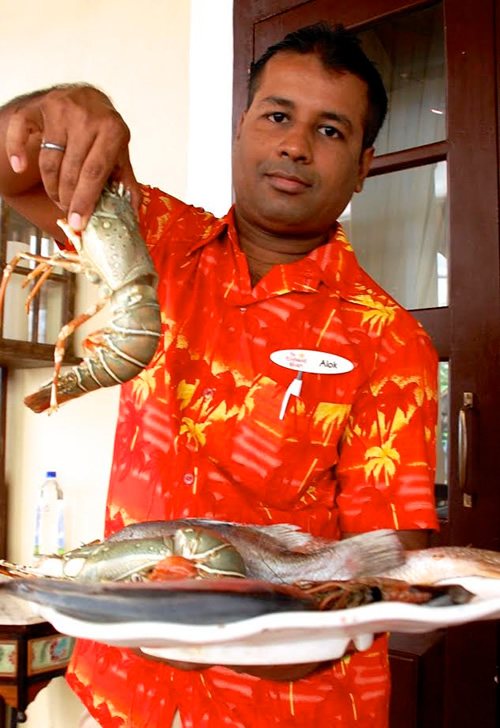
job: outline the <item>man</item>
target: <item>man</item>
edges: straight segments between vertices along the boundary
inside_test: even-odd
[[[233,149],[234,208],[220,221],[161,192],[137,185],[127,156],[128,130],[105,96],[90,87],[59,88],[21,98],[6,106],[0,121],[5,143],[0,172],[0,191],[8,202],[54,236],[61,236],[54,222],[63,209],[74,229],[83,228],[108,177],[122,180],[132,191],[142,228],[160,277],[158,292],[163,314],[162,342],[147,371],[123,387],[107,510],[107,534],[134,520],[203,516],[253,523],[292,522],[316,534],[333,538],[382,527],[397,528],[406,547],[425,545],[426,532],[436,526],[433,492],[436,356],[423,329],[361,270],[337,220],[353,194],[361,190],[374,153],[373,144],[386,112],[386,97],[380,77],[348,31],[314,26],[295,32],[267,51],[251,72],[248,107],[240,120]],[[68,674],[70,684],[102,726],[168,727],[177,708],[185,726],[340,726],[387,727],[389,688],[386,642],[381,636],[370,649],[327,664],[293,665],[246,668],[175,666],[147,660],[130,651],[80,642]],[[341,356],[354,366],[345,373],[315,373],[310,352],[318,352],[335,367]],[[284,352],[285,367],[275,362],[278,351]],[[302,379],[289,391],[300,367]]]

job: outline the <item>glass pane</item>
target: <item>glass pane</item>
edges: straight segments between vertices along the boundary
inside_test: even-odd
[[[22,284],[26,281],[25,275],[13,274],[6,288],[3,317],[3,336],[6,338],[25,341],[30,341],[31,322],[31,318],[26,312],[25,307],[25,303],[29,290],[22,288]]]
[[[377,155],[422,145],[446,139],[446,99],[444,37],[442,6],[439,4],[425,10],[390,18],[372,26],[366,31],[359,33],[364,51],[376,63],[384,81],[389,99],[389,112],[375,145]]]
[[[61,316],[63,297],[63,284],[57,281],[47,280],[40,291],[39,300],[38,336],[36,340],[40,343],[45,343],[54,344],[62,326]]]
[[[436,471],[436,500],[439,519],[446,519],[448,515],[448,458],[449,436],[449,366],[448,362],[440,362],[439,367],[439,376],[438,421],[436,443],[437,452]]]
[[[444,306],[448,305],[448,218],[446,161],[435,164],[366,179],[363,193],[355,196],[340,218],[353,245],[360,263],[371,276],[405,308],[414,309]]]
[[[36,238],[37,228],[32,223],[18,213],[12,208],[5,205],[5,214],[7,222],[7,238],[13,240],[22,240],[27,241],[33,234]]]
[[[36,236],[31,236],[27,241],[23,240],[14,240],[8,239],[6,245],[6,262],[12,263],[15,256],[24,253],[28,254],[34,252],[36,245]],[[25,259],[20,258],[17,263],[18,267],[30,268],[34,267],[34,263]]]
[[[11,262],[15,256],[21,253],[29,253],[34,254],[38,252],[37,247],[37,228],[11,208],[8,208],[8,212],[6,215],[6,238],[7,242],[6,249],[6,262]],[[23,259],[16,262],[19,267],[34,268],[37,263]]]
[[[53,238],[42,235],[40,242],[40,254],[47,258],[52,256],[60,252],[59,247]],[[64,273],[64,269],[58,266],[53,266],[52,272],[59,275]]]

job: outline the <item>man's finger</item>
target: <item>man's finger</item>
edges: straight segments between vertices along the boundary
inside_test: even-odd
[[[127,151],[125,158],[122,164],[114,169],[111,175],[112,180],[123,184],[129,193],[132,207],[137,216],[142,199],[142,195],[139,183],[137,182]]]
[[[28,167],[29,159],[30,146],[38,144],[41,137],[41,118],[34,119],[30,110],[20,110],[13,113],[9,121],[6,133],[5,142],[5,150],[13,171],[19,174],[25,172]]]
[[[60,205],[59,188],[59,184],[60,172],[66,151],[66,135],[58,131],[51,132],[49,128],[44,131],[44,137],[40,145],[39,158],[39,167],[42,181],[47,194],[52,201]]]
[[[57,196],[59,200],[60,207],[67,213],[69,209],[79,183],[81,174],[89,154],[91,154],[95,141],[96,137],[85,130],[77,131],[67,140],[65,152],[61,156],[61,160],[57,182]]]
[[[126,146],[122,153],[123,162],[116,160],[116,155],[108,151],[105,155],[102,150],[102,146],[97,139],[83,164],[80,174],[69,208],[68,219],[74,229],[84,229],[101,193],[104,186],[111,179],[121,182],[130,192],[133,206],[137,213],[140,202],[140,190],[131,167]]]

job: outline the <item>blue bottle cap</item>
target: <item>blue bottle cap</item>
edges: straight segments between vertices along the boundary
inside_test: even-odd
[[[46,477],[49,478],[55,478],[56,476],[56,471],[47,471],[46,473]]]

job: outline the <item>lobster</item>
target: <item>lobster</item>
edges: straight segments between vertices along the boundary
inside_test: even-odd
[[[76,548],[61,555],[49,555],[39,556],[36,566],[25,566],[0,560],[0,574],[15,578],[47,575],[89,582],[112,581],[157,581],[176,578],[244,577],[246,573],[245,563],[239,552],[223,537],[201,527],[182,526],[168,535],[148,538],[97,541]]]
[[[0,313],[8,282],[20,258],[39,263],[26,277],[25,284],[37,280],[25,301],[27,309],[55,265],[76,273],[83,272],[90,281],[100,287],[97,303],[62,327],[56,340],[54,352],[54,368],[52,380],[24,399],[25,404],[35,412],[54,411],[61,404],[95,390],[129,381],[142,371],[151,361],[158,345],[161,326],[160,309],[156,293],[157,275],[145,243],[140,234],[128,191],[121,184],[105,187],[84,231],[78,234],[63,220],[56,221],[74,246],[74,251],[62,249],[48,257],[23,252],[15,256],[5,267],[0,288]],[[83,342],[85,355],[82,362],[62,372],[62,365],[68,339],[78,327],[98,313],[109,300],[111,319],[107,326],[89,335]]]

